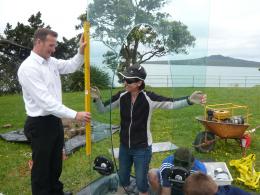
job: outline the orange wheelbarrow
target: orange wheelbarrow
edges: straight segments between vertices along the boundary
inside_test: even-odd
[[[238,141],[240,145],[243,149],[249,147],[250,143],[250,136],[245,133],[247,129],[250,125],[249,126],[248,119],[249,115],[247,106],[235,105],[231,103],[225,104],[218,104],[205,106],[205,112],[204,116],[200,116],[195,118],[205,127],[205,131],[198,133],[193,144],[196,150],[200,152],[210,152],[214,147],[215,143],[217,140],[217,135],[221,139],[234,139]]]

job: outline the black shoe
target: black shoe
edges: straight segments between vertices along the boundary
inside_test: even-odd
[[[71,192],[64,192],[63,195],[73,195],[73,193]]]

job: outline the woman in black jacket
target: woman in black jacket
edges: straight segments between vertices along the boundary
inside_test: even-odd
[[[99,112],[105,112],[118,107],[120,108],[120,117],[121,121],[120,136],[119,163],[119,172],[120,184],[126,189],[130,182],[130,174],[132,165],[134,164],[137,188],[138,188],[140,194],[148,194],[148,184],[147,175],[152,154],[152,137],[150,129],[150,123],[153,110],[158,108],[165,109],[176,109],[188,106],[194,104],[202,104],[206,103],[206,95],[201,92],[196,91],[190,96],[175,99],[161,96],[144,90],[145,86],[146,71],[141,65],[132,65],[125,70],[124,72],[120,73],[123,77],[125,87],[125,91],[120,91],[109,100],[103,104],[101,100],[99,90],[96,88],[92,90],[91,94]]]

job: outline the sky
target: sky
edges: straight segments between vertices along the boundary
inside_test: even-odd
[[[67,38],[72,38],[80,32],[75,30],[75,25],[79,24],[79,20],[77,18],[80,14],[85,13],[88,2],[87,0],[75,0],[71,1],[55,0],[46,0],[42,1],[38,0],[0,0],[0,33],[2,34],[4,30],[7,23],[8,22],[15,27],[18,21],[25,24],[28,24],[28,20],[31,15],[36,14],[39,10],[42,14],[42,21],[46,24],[51,25],[52,29],[58,32],[60,41],[63,36]]]
[[[196,38],[197,39],[195,48],[190,50],[190,55],[199,56],[204,54],[211,55],[215,55],[219,54],[232,57],[260,62],[260,27],[259,23],[260,19],[260,0],[251,0],[247,1],[243,0],[173,0],[168,6],[168,11],[173,16],[174,20],[178,20],[187,25],[189,29]]]
[[[164,11],[168,12],[172,15],[172,19],[180,21],[188,26],[189,31],[196,37],[196,44],[195,48],[189,49],[189,56],[179,55],[176,57],[180,59],[201,57],[207,55],[216,55],[220,54],[226,56],[248,60],[256,61],[260,61],[260,27],[259,23],[260,19],[260,0],[197,0],[170,0]],[[43,1],[35,0],[0,0],[0,33],[2,34],[7,22],[15,26],[18,21],[26,24],[29,17],[39,11],[42,13],[42,19],[45,23],[50,25],[53,29],[59,33],[59,40],[63,35],[67,38],[71,38],[80,32],[75,30],[75,25],[79,23],[77,18],[80,14],[85,12],[88,1],[84,0],[65,1],[59,0],[47,0]],[[101,49],[100,44],[96,44],[91,48],[98,53],[102,53],[105,49]]]
[[[260,0],[248,0],[250,1],[242,0],[217,0],[217,2],[212,0],[211,11],[211,15],[209,37],[209,53],[216,53],[220,52],[224,49],[226,55],[260,62],[260,27],[259,23],[260,19]]]

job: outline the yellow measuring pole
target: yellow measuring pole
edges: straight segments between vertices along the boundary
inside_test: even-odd
[[[84,42],[86,42],[86,45],[84,51],[84,56],[85,74],[85,110],[86,112],[90,112],[90,104],[91,100],[90,91],[90,23],[87,21],[85,21],[83,26],[84,28]],[[86,123],[86,155],[90,155],[91,153],[91,125],[90,123]]]

